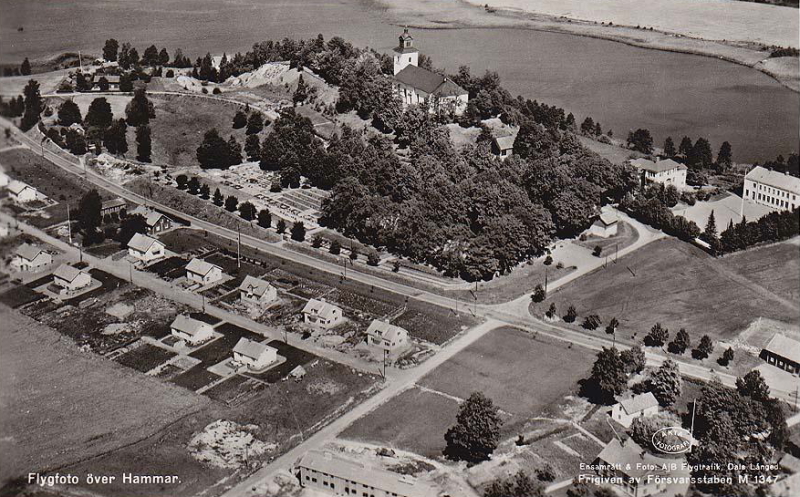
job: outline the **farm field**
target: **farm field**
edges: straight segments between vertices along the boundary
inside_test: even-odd
[[[796,325],[800,319],[797,304],[797,289],[800,284],[800,273],[797,269],[796,255],[788,256],[791,250],[797,250],[796,245],[786,242],[717,259],[691,245],[672,239],[655,242],[642,249],[619,259],[618,263],[597,270],[553,292],[543,303],[531,305],[534,315],[542,316],[552,301],[562,315],[570,304],[575,305],[579,317],[573,327],[577,327],[588,314],[598,314],[604,323],[615,316],[621,323],[617,338],[626,342],[640,341],[657,321],[674,333],[682,327],[698,340],[700,334],[708,334],[713,340],[732,339],[761,316]]]
[[[0,481],[46,467],[57,467],[100,454],[149,436],[180,417],[200,409],[207,404],[207,400],[122,366],[79,351],[78,347],[55,331],[0,305],[0,318],[7,325],[0,328],[3,345],[0,349],[0,371],[5,379],[5,386],[0,393],[4,414],[0,422]]]

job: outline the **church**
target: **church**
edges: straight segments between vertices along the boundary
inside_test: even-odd
[[[399,38],[399,44],[394,50],[394,77],[393,86],[395,91],[400,98],[404,107],[415,104],[429,106],[431,113],[441,109],[453,111],[455,115],[461,115],[466,108],[468,101],[468,92],[445,76],[418,66],[419,52],[414,46],[413,39],[406,28]]]

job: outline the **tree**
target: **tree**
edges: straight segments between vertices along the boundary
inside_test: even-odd
[[[120,228],[116,238],[119,241],[122,248],[126,248],[128,243],[136,233],[147,234],[148,228],[145,217],[139,214],[131,215],[125,217],[120,224]]]
[[[232,195],[228,196],[225,200],[225,209],[230,212],[233,212],[237,210],[238,204],[238,198]]]
[[[646,154],[651,154],[653,151],[653,140],[649,130],[640,128],[633,132],[629,133],[627,140],[628,147],[629,147],[636,151]]]
[[[73,155],[81,155],[87,153],[87,145],[85,137],[79,131],[72,129],[67,129],[65,137],[65,146]]]
[[[20,68],[20,74],[24,76],[27,76],[31,74],[31,66],[28,58],[26,57],[23,61]]]
[[[213,197],[212,202],[213,200],[214,205],[220,206],[220,207],[224,205],[224,198],[222,194],[219,189],[220,188],[216,188]]]
[[[603,134],[602,128],[600,123],[598,122],[595,123],[594,135],[599,137],[600,136]]]
[[[597,314],[593,314],[585,317],[582,327],[588,330],[595,330],[600,326],[601,322],[600,318]]]
[[[257,222],[260,227],[265,228],[270,228],[272,221],[272,216],[268,209],[263,209],[258,212],[257,218]]]
[[[286,232],[287,225],[284,219],[279,219],[277,224],[276,227],[276,231],[278,234],[282,234]]]
[[[591,117],[587,117],[581,124],[581,133],[585,135],[593,135],[595,130],[595,123]]]
[[[380,263],[380,256],[376,250],[372,249],[367,252],[367,264],[371,266],[378,266]]]
[[[97,190],[93,189],[84,194],[79,203],[78,212],[76,217],[78,228],[85,236],[92,236],[100,228],[102,221],[102,200]]]
[[[702,239],[708,243],[711,247],[712,252],[716,253],[720,247],[720,243],[717,231],[714,209],[709,215],[704,231],[701,236]]]
[[[142,63],[149,66],[153,67],[159,65],[159,54],[158,49],[155,45],[151,45],[145,49],[142,59]]]
[[[646,356],[644,351],[641,346],[635,344],[634,346],[620,353],[620,357],[624,364],[626,373],[631,374],[637,374],[644,370],[646,363]]]
[[[198,178],[196,177],[192,177],[188,182],[187,186],[188,192],[189,193],[193,195],[195,195],[199,194],[200,190],[200,182]]]
[[[684,158],[688,158],[691,153],[693,146],[692,140],[688,136],[684,136],[682,139],[678,149],[678,154],[684,157]]]
[[[253,161],[259,160],[261,154],[260,141],[257,135],[253,134],[248,136],[245,141],[245,147],[244,147],[248,160]]]
[[[238,209],[241,217],[247,221],[252,221],[256,216],[256,209],[254,205],[247,200],[239,205]]]
[[[660,323],[656,323],[645,338],[645,345],[653,347],[660,347],[664,345],[668,338],[669,334],[667,328],[663,327]]]
[[[151,132],[149,126],[145,125],[140,125],[136,130],[137,156],[137,160],[144,162],[150,162],[151,160],[152,147],[151,142]]]
[[[710,167],[713,163],[713,157],[710,144],[707,139],[700,137],[695,143],[687,157],[687,162],[690,167],[701,168]]]
[[[324,240],[324,239],[320,234],[316,234],[312,239],[312,247],[317,248],[321,248],[323,244]]]
[[[669,158],[675,157],[676,153],[675,145],[671,136],[668,136],[665,141],[663,148],[665,156]]]
[[[596,245],[593,250],[593,256],[598,257],[600,257],[602,253],[602,248],[600,245]]]
[[[531,300],[537,303],[542,302],[546,297],[546,293],[543,286],[538,283],[531,295]]]
[[[552,301],[548,309],[545,314],[547,318],[552,320],[553,319],[557,316],[557,311],[556,304]]]
[[[124,73],[120,75],[120,79],[119,88],[121,92],[126,92],[126,93],[134,91],[133,82],[131,77],[128,73]]]
[[[590,390],[587,392],[590,398],[603,403],[607,403],[613,401],[614,397],[623,393],[627,387],[627,375],[625,371],[625,364],[622,360],[616,348],[610,348],[604,347],[598,354],[592,369],[588,384]]]
[[[169,62],[170,58],[168,52],[166,48],[162,48],[159,53],[158,59],[158,63],[163,66],[166,66]]]
[[[697,348],[693,352],[693,357],[701,360],[706,358],[712,353],[714,348],[713,343],[708,335],[703,335],[699,344]]]
[[[563,318],[564,322],[571,323],[575,321],[577,317],[577,314],[576,309],[574,305],[569,305],[569,306],[565,315]]]
[[[247,120],[246,131],[246,135],[255,135],[259,133],[263,130],[264,126],[264,120],[259,112],[252,112]]]
[[[633,419],[628,433],[630,434],[632,440],[641,447],[653,450],[652,440],[655,433],[662,429],[671,427],[680,426],[680,422],[673,414],[666,412],[662,412],[657,414],[648,416],[639,416]]]
[[[105,132],[103,143],[109,153],[116,155],[123,155],[128,151],[127,134],[127,125],[123,119],[118,120],[113,122]]]
[[[297,86],[292,98],[294,105],[301,104],[308,98],[308,88],[304,81],[302,74],[298,78]]]
[[[656,398],[662,406],[667,407],[673,405],[682,392],[682,380],[678,364],[671,360],[667,360],[657,369],[651,372],[646,384],[649,390]]]
[[[243,111],[239,110],[236,113],[233,119],[233,129],[239,129],[243,128],[247,125],[248,121],[248,117]]]
[[[616,317],[612,317],[612,318],[607,325],[605,330],[607,334],[614,334],[616,331],[619,325],[619,321]]]
[[[687,349],[691,347],[691,341],[688,332],[683,328],[681,328],[673,340],[669,343],[668,348],[670,352],[678,354],[683,354]]]
[[[210,188],[208,184],[204,183],[200,186],[200,198],[207,200],[210,198]]]
[[[110,62],[114,62],[118,60],[119,42],[115,39],[111,38],[111,39],[106,40],[103,49],[103,57],[106,61]]]
[[[108,80],[105,76],[101,76],[98,81],[98,86],[100,90],[100,91],[105,92],[109,90],[110,86],[110,84]]]
[[[357,260],[359,255],[359,251],[358,247],[354,246],[350,246],[350,253],[349,257],[351,261],[355,261]]]
[[[304,242],[306,234],[306,229],[302,221],[295,221],[290,231],[291,235],[291,239],[300,242]]]
[[[176,185],[179,190],[186,190],[188,187],[188,176],[184,174],[180,174],[175,178],[176,180]]]
[[[725,366],[729,365],[734,359],[734,351],[733,349],[729,347],[729,348],[725,350],[721,358],[720,363]]]
[[[339,241],[337,240],[333,240],[330,245],[329,248],[329,253],[336,255],[340,254],[341,250],[341,245]]]
[[[88,109],[85,120],[87,125],[91,127],[96,127],[104,129],[110,126],[113,121],[113,116],[110,104],[108,102],[105,97],[94,98]]]
[[[482,393],[474,392],[460,405],[456,420],[456,424],[449,428],[444,437],[447,445],[444,453],[449,459],[471,463],[476,463],[486,460],[497,447],[500,439],[500,430],[502,423],[498,410],[494,403]]]
[[[766,383],[760,372],[756,369],[749,372],[743,377],[737,378],[736,383],[736,388],[738,393],[743,396],[752,398],[754,400],[762,403],[768,401],[770,397],[770,389]]]
[[[62,126],[69,126],[76,123],[78,124],[82,123],[82,118],[80,110],[77,104],[71,100],[66,100],[59,106],[58,113],[58,124]]]
[[[732,149],[731,145],[728,141],[724,141],[719,150],[717,157],[717,165],[718,169],[723,170],[731,166],[732,164]]]
[[[24,110],[20,126],[23,131],[31,129],[39,120],[39,116],[44,109],[44,105],[41,96],[39,88],[39,83],[31,78],[23,90],[24,100]]]
[[[519,470],[516,474],[507,478],[499,478],[492,481],[484,491],[483,497],[541,497],[545,496],[543,486],[529,477],[523,470]]]
[[[134,95],[132,99],[126,106],[126,113],[127,123],[132,126],[139,126],[144,124],[148,124],[150,119],[155,117],[154,107],[147,97],[146,92],[144,88],[140,88],[134,91]]]
[[[228,143],[220,136],[215,128],[213,128],[204,134],[203,141],[197,150],[196,156],[202,169],[221,168],[227,168],[231,165],[230,158],[230,148]]]

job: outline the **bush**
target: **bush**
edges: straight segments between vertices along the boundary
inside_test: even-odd
[[[175,76],[175,74],[173,70],[172,69],[168,69],[165,74],[165,77],[170,78],[174,78]]]
[[[531,301],[538,303],[543,301],[546,297],[546,292],[542,285],[538,284],[535,288],[531,296]]]
[[[367,264],[371,266],[378,266],[380,262],[380,257],[377,251],[373,250],[372,250],[368,252],[367,257]]]
[[[553,259],[551,255],[547,255],[544,261],[545,266],[546,265],[550,265],[553,263]]]
[[[600,318],[597,314],[593,314],[586,317],[582,325],[586,329],[591,330],[595,330],[600,326],[601,322]]]
[[[574,305],[570,305],[568,308],[567,312],[563,318],[564,322],[570,323],[574,322],[576,320],[577,316],[576,307],[575,309]]]
[[[312,247],[317,248],[318,248],[322,247],[323,243],[324,240],[322,236],[318,234],[316,234],[312,239]]]
[[[212,94],[217,95],[221,94],[222,93],[220,89],[221,88],[215,87],[212,92]]]
[[[594,247],[593,251],[593,255],[596,257],[600,257],[602,252],[602,247],[598,245]]]
[[[337,240],[333,240],[330,245],[329,248],[329,253],[333,254],[334,255],[339,255],[341,252],[341,245],[339,241]]]

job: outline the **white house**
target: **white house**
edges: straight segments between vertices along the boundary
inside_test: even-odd
[[[260,370],[277,361],[277,349],[265,344],[254,341],[247,338],[240,338],[233,350],[233,357],[235,362],[245,365],[254,370]]]
[[[10,264],[12,268],[18,271],[39,271],[52,264],[53,260],[52,255],[38,247],[26,243],[21,245],[17,248]]]
[[[633,497],[643,497],[658,494],[665,491],[667,486],[665,478],[670,472],[662,468],[675,460],[654,456],[650,454],[632,440],[628,439],[621,441],[615,437],[601,452],[594,461],[592,465],[599,476],[608,479],[609,483],[626,495]]]
[[[687,167],[671,159],[659,160],[658,158],[655,162],[642,158],[630,160],[630,164],[637,168],[643,176],[645,182],[657,182],[667,185],[671,184],[680,189],[686,187],[686,183]]]
[[[400,98],[404,108],[409,105],[427,105],[432,113],[441,108],[445,110],[451,110],[457,115],[463,114],[468,102],[468,92],[446,77],[442,75],[418,66],[419,52],[413,45],[413,39],[405,28],[403,33],[399,38],[399,44],[393,51],[394,73],[393,89]]]
[[[187,277],[188,280],[205,285],[221,280],[223,276],[222,268],[201,259],[193,258],[186,267]]]
[[[67,264],[62,264],[57,268],[53,274],[53,283],[68,292],[74,292],[85,288],[90,285],[92,280],[91,276],[87,273]]]
[[[212,338],[213,336],[213,328],[209,324],[184,315],[178,315],[171,325],[171,334],[177,338],[183,340],[192,345],[196,345]]]
[[[8,184],[9,198],[17,203],[26,203],[37,199],[39,195],[37,190],[31,186],[19,181],[13,180]]]
[[[606,238],[616,235],[618,231],[618,217],[614,214],[610,212],[602,212],[596,221],[590,226],[589,233],[596,236]]]
[[[791,210],[800,207],[800,178],[776,171],[770,170],[760,166],[756,166],[748,172],[744,179],[743,192],[743,198],[754,203],[767,206],[777,210]]]
[[[341,320],[343,316],[342,311],[340,308],[327,302],[314,299],[310,299],[303,309],[302,313],[304,317],[304,322],[311,325],[326,329],[336,326]]]
[[[392,351],[399,349],[408,343],[408,332],[403,328],[376,319],[372,321],[367,330],[367,343],[383,350]]]
[[[136,233],[127,244],[129,255],[138,260],[147,263],[165,257],[165,245],[158,240],[149,236],[140,233]]]
[[[277,289],[264,280],[247,275],[239,286],[240,294],[240,298],[243,303],[257,305],[261,305],[268,304],[277,299]]]
[[[630,427],[634,419],[641,416],[646,417],[654,415],[659,412],[659,405],[657,400],[651,392],[634,396],[620,401],[612,407],[611,415],[614,420],[626,427]]]
[[[333,453],[313,450],[306,453],[297,464],[296,467],[301,486],[331,495],[349,496],[390,497],[436,497],[439,493],[434,487],[409,475],[404,475],[345,458]]]

